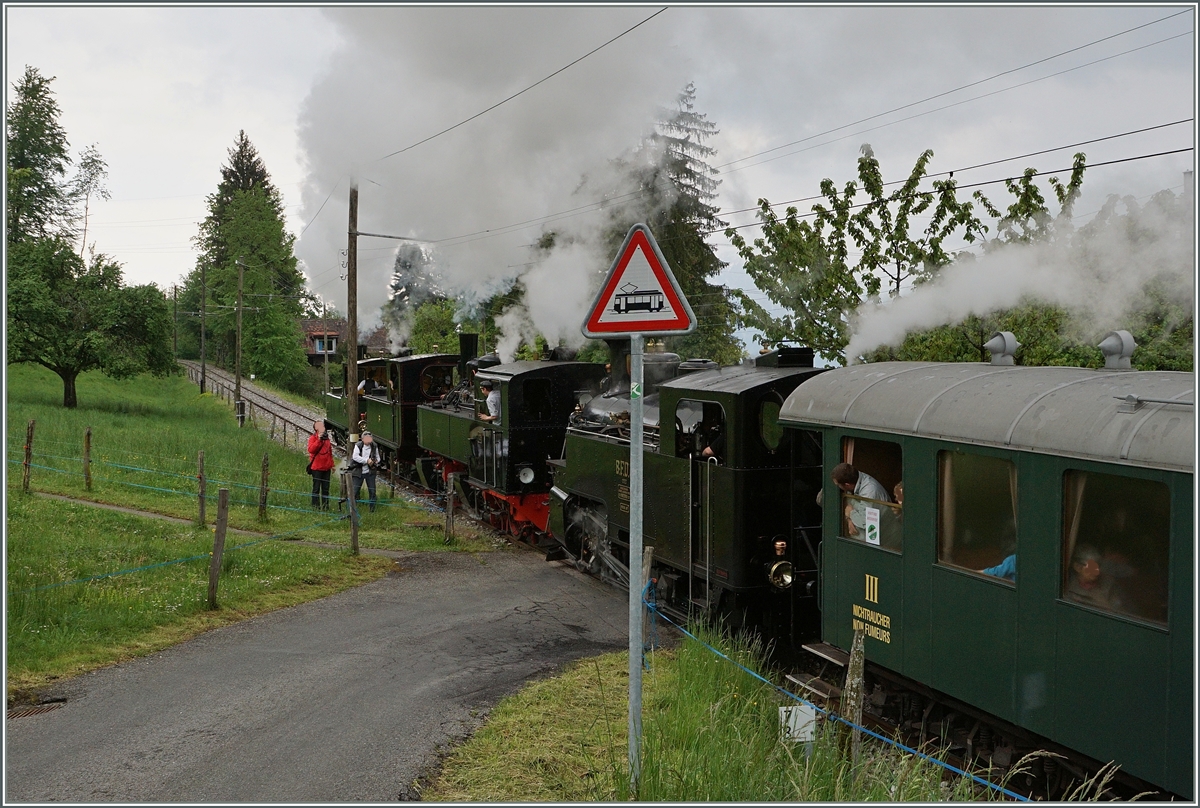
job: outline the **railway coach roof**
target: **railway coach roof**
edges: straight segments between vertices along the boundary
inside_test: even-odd
[[[714,370],[696,372],[682,375],[661,384],[659,388],[672,388],[691,391],[738,394],[775,381],[800,374],[821,372],[809,367],[766,368],[743,364],[724,367]]]
[[[534,371],[550,371],[555,368],[571,367],[594,368],[600,368],[598,364],[572,361],[524,360],[480,369],[477,375],[479,379],[490,378],[494,380],[508,379]]]
[[[887,362],[849,366],[820,374],[796,389],[785,403],[779,419],[787,423],[852,427],[1149,467],[1188,471],[1194,468],[1195,426],[1193,375],[1180,372],[1107,371],[1065,367],[1003,367],[984,364]],[[1143,403],[1134,410],[1119,400],[1131,396],[1181,403]]]

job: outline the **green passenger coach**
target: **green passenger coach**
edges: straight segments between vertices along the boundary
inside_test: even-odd
[[[1064,747],[1101,763],[1113,760],[1128,774],[1188,799],[1194,798],[1194,377],[1184,373],[1000,365],[891,362],[851,366],[817,375],[795,389],[782,407],[781,424],[818,437],[823,448],[821,626],[824,653],[835,656],[850,648],[855,629],[863,630],[874,708],[897,726],[912,726],[977,756],[982,744],[1001,765],[1026,749]],[[1054,759],[1036,764],[1046,780],[1080,774]],[[837,486],[831,476],[840,463],[858,473],[856,488]],[[896,696],[901,688],[929,695],[927,702]]]

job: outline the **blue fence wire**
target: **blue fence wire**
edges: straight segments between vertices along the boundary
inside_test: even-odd
[[[198,496],[196,492],[147,485],[109,477],[93,475],[93,480],[108,482],[160,492],[190,497]],[[133,472],[176,477],[186,479],[195,479],[195,475],[188,475],[175,472],[149,469],[104,461],[93,461]],[[251,485],[213,478],[207,478],[207,482],[212,483],[215,487],[226,486],[255,490],[260,490],[260,485]],[[376,503],[378,507],[414,510],[422,507],[410,503],[384,500]],[[82,472],[58,468],[30,462],[30,467],[73,476],[84,476]],[[271,488],[270,493],[278,496],[311,497],[311,491],[299,491]],[[266,507],[287,511],[309,513],[310,509],[268,503]],[[82,458],[64,457],[36,453],[34,457],[70,460],[82,463]],[[258,502],[236,499],[231,499],[231,504],[240,504],[257,507]],[[8,463],[16,465],[24,464],[22,459],[9,458]],[[215,498],[216,493],[206,495],[206,499]]]
[[[19,595],[120,576],[198,560],[211,558],[212,551],[205,553],[116,571],[39,586],[17,592]],[[253,540],[229,547],[226,551],[241,549],[273,540],[303,532],[336,522],[344,520],[346,516],[320,522],[304,527]]]
[[[888,737],[856,724],[797,695],[777,685],[704,641],[657,609],[653,593],[647,599],[647,591],[651,589],[648,583],[642,598],[643,603],[655,618],[660,617],[681,632],[717,656],[727,661],[786,697],[810,707],[830,720],[837,722],[917,757],[941,767],[959,776],[968,778],[976,783],[1017,801],[1030,802],[1029,798],[952,765]],[[642,662],[646,662],[644,650]]]

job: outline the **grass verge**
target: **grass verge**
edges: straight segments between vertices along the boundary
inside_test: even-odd
[[[207,610],[208,554],[213,544],[211,531],[159,520],[17,494],[9,498],[7,546],[7,696],[16,700],[48,682],[167,647],[211,628],[272,610],[325,596],[385,575],[393,562],[379,557],[352,557],[345,551],[308,547],[287,542],[228,536],[215,612]],[[85,581],[77,580],[126,571],[136,571]],[[183,563],[158,564],[187,558]]]
[[[808,755],[803,746],[780,742],[779,707],[786,703],[780,694],[694,641],[685,639],[676,650],[654,652],[644,678],[642,768],[638,799],[653,802],[764,801],[816,802],[990,800],[994,793],[963,778],[943,781],[943,768],[881,743],[865,738],[857,767],[844,757],[837,724],[823,723]],[[531,801],[628,800],[630,791],[627,775],[627,654],[617,653],[575,663],[555,678],[532,684],[497,705],[486,724],[467,743],[447,756],[440,773],[421,796],[428,801]],[[751,669],[763,669],[758,649],[704,635],[706,640]]]

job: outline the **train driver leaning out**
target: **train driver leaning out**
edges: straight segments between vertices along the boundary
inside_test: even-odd
[[[486,394],[486,400],[485,404],[487,412],[479,415],[480,420],[488,422],[494,422],[496,426],[501,426],[501,393],[495,388],[494,384],[491,380],[485,379],[480,382],[480,390]]]
[[[839,463],[832,471],[831,476],[836,486],[845,493],[857,497],[891,503],[891,498],[881,483],[865,472],[861,472],[848,463]],[[846,504],[845,514],[848,520],[847,529],[850,536],[855,536],[865,530],[867,504],[860,499],[853,499]]]

